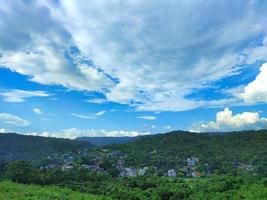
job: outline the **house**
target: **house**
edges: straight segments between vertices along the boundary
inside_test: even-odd
[[[125,168],[127,172],[127,175],[133,177],[137,176],[138,175],[137,171],[138,170],[132,167],[129,168]]]
[[[168,173],[165,173],[165,176],[172,177],[176,177],[176,173],[174,169],[171,169],[166,172]]]
[[[187,165],[190,166],[195,166],[199,161],[200,160],[196,157],[192,157],[190,158],[191,157],[187,158]]]
[[[68,163],[64,164],[61,168],[62,171],[68,171],[73,169],[74,167],[72,163]]]
[[[144,176],[146,171],[150,168],[147,167],[145,167],[138,170],[138,175],[140,176]]]
[[[129,168],[124,168],[120,170],[120,175],[118,176],[129,176],[134,177],[138,175],[138,170],[132,167],[127,167]]]
[[[200,172],[196,171],[194,171],[191,173],[192,177],[197,178],[201,176]]]

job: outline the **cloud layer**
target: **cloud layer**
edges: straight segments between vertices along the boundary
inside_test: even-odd
[[[119,137],[126,136],[133,137],[141,135],[146,135],[150,134],[150,132],[146,132],[130,131],[122,131],[124,130],[119,131],[115,131],[99,130],[89,129],[91,130],[83,130],[75,128],[70,128],[72,129],[66,129],[61,131],[55,132],[44,132],[40,133],[34,132],[30,133],[26,133],[26,135],[35,135],[47,137],[53,137],[68,138],[73,139],[77,137],[87,136],[90,137]]]
[[[267,19],[266,8],[266,1],[248,1],[238,0],[233,3],[229,1],[213,1],[197,0],[192,3],[186,0],[176,1],[115,1],[93,0],[80,2],[74,1],[20,1],[15,4],[6,0],[1,7],[0,30],[0,50],[0,67],[4,67],[21,74],[27,75],[30,81],[48,85],[60,85],[70,89],[82,91],[97,91],[105,95],[107,100],[130,105],[139,110],[164,111],[176,111],[192,109],[201,106],[210,105],[217,102],[201,102],[190,99],[186,97],[194,91],[210,86],[217,81],[240,72],[240,65],[267,59],[265,51],[266,45],[266,39],[262,39],[262,44],[247,47],[245,51],[240,48],[267,33],[266,23]]]

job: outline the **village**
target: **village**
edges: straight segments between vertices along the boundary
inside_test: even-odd
[[[99,173],[110,173],[112,170],[112,175],[118,177],[132,177],[148,175],[160,175],[168,177],[182,177],[197,178],[205,176],[209,176],[212,172],[208,163],[201,163],[198,157],[192,156],[187,158],[184,166],[177,168],[173,168],[165,170],[163,174],[154,166],[144,166],[142,167],[128,166],[124,163],[128,156],[119,151],[110,151],[106,149],[102,149],[101,151],[95,151],[91,152],[87,150],[71,153],[62,154],[56,153],[46,157],[40,169],[47,170],[55,169],[59,169],[63,171],[67,171],[79,169]],[[253,171],[253,167],[251,165],[247,165],[243,163],[233,162],[232,164],[234,167],[243,171]],[[197,166],[202,165],[204,166],[204,170],[200,171]]]

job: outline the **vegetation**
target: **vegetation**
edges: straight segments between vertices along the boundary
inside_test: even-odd
[[[84,141],[78,141],[66,139],[58,138],[45,137],[33,136],[28,136],[11,133],[9,134],[0,134],[0,162],[7,162],[17,160],[17,159],[24,160],[31,162],[34,164],[39,164],[41,158],[42,158],[53,153],[60,153],[78,151],[85,148],[90,148],[93,146],[91,143]]]
[[[86,194],[78,193],[80,192],[75,192],[69,189],[60,188],[56,187],[45,187],[30,185],[17,184],[15,183],[4,181],[6,182],[0,182],[0,199],[3,200],[93,200],[110,199],[108,198],[104,198],[104,197]]]
[[[0,163],[0,199],[96,199],[106,197],[112,199],[143,200],[147,199],[164,200],[232,200],[265,200],[267,196],[267,131],[257,131],[253,132],[245,132],[220,135],[201,134],[184,132],[179,132],[143,137],[139,140],[125,144],[120,144],[91,149],[90,151],[82,151],[77,157],[73,158],[72,154],[67,154],[69,159],[66,164],[72,163],[74,167],[66,170],[60,165],[54,168],[36,167],[27,162],[18,160],[6,163]],[[129,167],[140,169],[146,166],[150,168],[144,175],[135,177],[125,176],[119,176],[120,170]],[[170,169],[175,169],[177,176],[167,177],[164,173]],[[103,170],[90,170],[90,168],[83,168],[82,165],[98,166]],[[202,172],[193,179],[190,174],[194,171]],[[188,158],[193,158],[199,160],[193,164],[188,163]],[[189,169],[189,175],[184,174],[184,169]],[[16,184],[7,181],[17,182]]]
[[[159,169],[165,170],[173,168],[176,169],[186,165],[187,158],[193,156],[198,157],[203,165],[198,167],[203,167],[204,164],[208,164],[213,173],[223,174],[235,171],[235,163],[241,163],[254,166],[254,172],[266,177],[267,173],[267,131],[250,131],[234,133],[229,133],[222,135],[191,133],[178,131],[169,133],[150,136],[146,136],[139,140],[126,144],[114,145],[107,147],[110,151],[118,150],[128,155],[125,163],[129,166],[155,166]]]
[[[121,144],[131,142],[137,140],[141,138],[140,136],[134,137],[130,137],[124,136],[126,137],[79,137],[74,140],[85,141],[87,141],[93,144],[93,145],[101,147],[101,146],[105,146],[115,144]]]
[[[218,176],[214,176],[207,178],[200,178],[196,179],[190,178],[163,177],[155,176],[126,177],[122,178],[113,178],[107,174],[99,174],[82,171],[71,171],[67,172],[57,171],[40,171],[36,174],[38,178],[31,179],[34,184],[55,186],[58,188],[50,187],[25,186],[9,183],[11,182],[4,182],[0,184],[0,199],[16,199],[16,197],[21,197],[23,199],[28,199],[22,197],[31,196],[35,199],[87,199],[84,193],[98,195],[102,195],[112,199],[133,200],[154,199],[158,200],[163,199],[186,199],[190,200],[227,199],[239,200],[243,199],[250,200],[262,200],[266,199],[267,193],[267,179],[265,178],[248,175],[240,176],[226,175]],[[65,189],[59,189],[58,187],[63,188],[68,188],[82,193],[84,194],[75,193]],[[26,183],[21,178],[13,181],[22,182]],[[24,177],[28,182],[29,178]]]

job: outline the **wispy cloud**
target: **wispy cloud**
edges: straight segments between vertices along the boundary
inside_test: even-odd
[[[38,108],[33,108],[34,113],[38,114],[39,115],[43,114],[43,111]]]
[[[146,120],[155,120],[158,118],[154,116],[139,116],[136,118]]]
[[[76,113],[71,113],[70,115],[78,118],[85,119],[95,119],[96,117],[97,116],[87,115]]]
[[[38,91],[22,90],[14,89],[12,90],[5,90],[1,91],[0,96],[2,96],[4,100],[4,101],[9,102],[14,102],[19,103],[17,102],[22,102],[26,101],[26,99],[34,97],[47,97],[52,95],[44,91]]]
[[[99,111],[99,112],[92,114],[88,115],[77,113],[71,113],[70,115],[78,118],[85,119],[94,119],[103,115],[107,112],[105,111]]]
[[[94,114],[97,116],[101,116],[105,114],[107,112],[105,111],[100,111]]]
[[[30,122],[25,119],[19,117],[8,113],[0,113],[0,121],[3,121],[5,123],[17,126],[26,126],[30,125]]]
[[[192,100],[187,96],[193,92],[209,87],[217,81],[239,73],[249,64],[259,61],[267,60],[266,51],[266,39],[263,39],[262,44],[249,45],[253,42],[257,42],[260,37],[267,35],[266,26],[267,14],[263,8],[267,5],[265,1],[236,1],[234,7],[231,1],[209,1],[201,0],[192,2],[186,1],[168,1],[152,2],[140,1],[128,2],[90,0],[82,3],[74,1],[61,1],[55,4],[51,1],[26,2],[24,1],[16,2],[4,0],[5,7],[1,9],[1,30],[0,41],[6,41],[0,44],[0,66],[27,76],[31,81],[47,85],[60,85],[68,89],[83,91],[96,91],[101,93],[110,101],[130,105],[138,110],[155,111],[176,111],[187,110],[210,105],[214,102]],[[26,97],[3,97],[9,102],[23,102]],[[46,17],[43,26],[32,26],[43,18],[45,12]],[[104,100],[95,100],[94,103],[104,103]],[[246,52],[242,47],[247,46]],[[70,47],[77,48],[76,52]],[[114,6],[117,10],[110,10]],[[11,13],[17,13],[16,17]],[[24,16],[30,16],[27,20]],[[10,38],[18,38],[11,41]]]
[[[102,99],[98,98],[96,99],[90,99],[86,100],[86,102],[91,103],[98,104],[102,104],[107,103],[109,102],[105,99]]]

